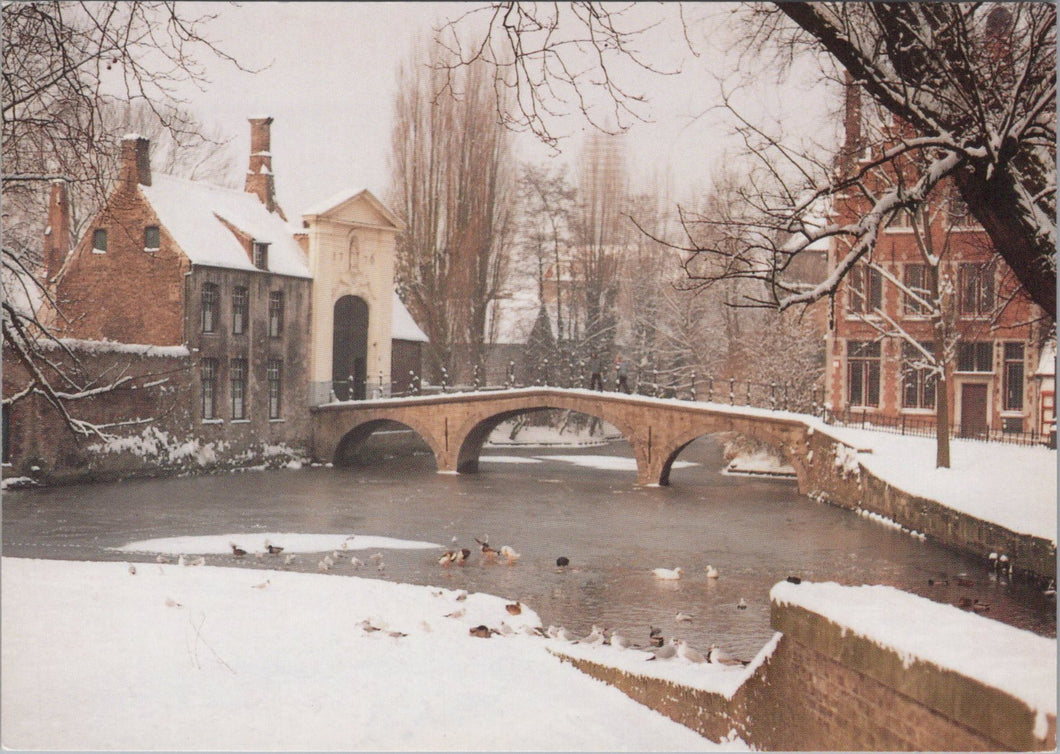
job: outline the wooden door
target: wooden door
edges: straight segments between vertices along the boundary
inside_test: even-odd
[[[961,389],[961,416],[960,437],[987,437],[989,426],[987,412],[988,384],[962,384]]]

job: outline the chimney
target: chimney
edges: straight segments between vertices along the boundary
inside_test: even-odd
[[[268,211],[277,213],[286,221],[283,211],[276,202],[274,180],[271,161],[271,117],[257,117],[248,119],[251,126],[251,140],[249,162],[244,191],[257,195]]]
[[[121,163],[121,182],[126,186],[144,185],[150,186],[152,182],[149,153],[150,140],[135,133],[125,134],[122,140]]]
[[[841,172],[844,177],[852,175],[855,166],[864,148],[862,129],[861,89],[850,74],[846,71],[844,83],[844,143],[841,149]]]
[[[45,275],[47,280],[53,280],[58,274],[71,248],[70,213],[66,181],[55,179],[52,183],[47,214],[47,227],[44,234],[44,253]]]

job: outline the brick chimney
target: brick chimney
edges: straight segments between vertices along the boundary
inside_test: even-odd
[[[129,133],[122,138],[121,164],[121,181],[127,188],[138,184],[150,186],[152,182],[149,152],[150,140],[137,134]]]
[[[844,143],[841,148],[840,163],[841,174],[846,177],[851,175],[864,147],[862,128],[861,88],[847,71],[844,81]]]
[[[246,192],[255,194],[270,212],[275,212],[286,221],[284,213],[275,201],[275,189],[271,158],[271,124],[274,118],[268,117],[249,118],[251,129],[251,141],[249,161],[245,185]]]
[[[47,227],[44,233],[44,253],[45,275],[47,280],[53,280],[58,274],[71,248],[71,227],[69,201],[66,182],[62,180],[54,180],[52,184],[47,213]]]

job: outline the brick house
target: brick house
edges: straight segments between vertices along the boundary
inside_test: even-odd
[[[925,428],[935,426],[936,381],[919,355],[914,339],[929,353],[933,352],[934,330],[925,306],[909,291],[925,293],[930,287],[930,271],[921,249],[926,242],[942,260],[938,277],[944,310],[949,311],[958,340],[947,383],[950,421],[958,436],[983,437],[1000,433],[1039,433],[1042,428],[1041,380],[1031,379],[1052,334],[1052,320],[1026,296],[980,226],[950,184],[942,184],[929,201],[928,222],[901,214],[881,231],[873,251],[853,268],[836,291],[834,325],[827,336],[826,404],[834,414],[851,413],[868,421]],[[848,84],[844,151],[847,171],[870,161],[874,149],[862,137],[863,129],[871,127],[886,136],[901,133],[902,126],[887,118],[872,121],[863,113],[858,89]],[[868,206],[865,197],[850,194],[837,196],[833,208],[835,223],[847,224],[862,216]],[[832,270],[847,250],[833,242],[829,252],[829,266]],[[865,179],[872,189],[880,190],[886,178],[878,174]],[[914,233],[914,221],[922,232]]]
[[[80,240],[70,247],[68,202],[63,184],[53,184],[44,249],[46,275],[56,305],[39,313],[52,332],[79,352],[108,353],[111,363],[125,355],[145,376],[166,371],[165,410],[156,412],[154,427],[174,444],[193,443],[210,451],[205,456],[233,462],[284,451],[294,455],[308,446],[311,431],[309,406],[330,399],[333,371],[347,387],[347,365],[332,366],[332,344],[349,356],[351,333],[360,332],[359,355],[390,376],[392,321],[399,320],[404,365],[413,360],[420,336],[393,289],[393,248],[401,223],[368,191],[357,192],[305,215],[300,228],[290,224],[276,201],[270,149],[270,118],[252,118],[249,163],[243,192],[151,172],[147,140],[134,134],[123,138],[118,183]],[[85,448],[54,449],[61,432],[49,430],[43,406],[14,406],[5,420],[5,448],[16,466],[30,454],[51,473],[99,464]],[[126,419],[126,400],[111,394],[80,408],[98,421]],[[18,389],[5,372],[5,395]],[[323,396],[315,396],[315,380],[325,380]],[[359,303],[343,316],[339,309],[353,300]],[[165,352],[164,364],[151,357]]]

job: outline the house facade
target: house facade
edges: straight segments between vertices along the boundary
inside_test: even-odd
[[[52,300],[40,314],[50,331],[77,352],[107,352],[116,365],[122,354],[138,354],[143,374],[139,383],[169,397],[149,412],[156,445],[159,432],[176,447],[196,446],[207,461],[245,461],[278,454],[297,458],[310,442],[310,406],[331,400],[367,397],[369,384],[375,395],[390,393],[393,326],[399,320],[403,366],[413,362],[424,339],[393,290],[393,254],[400,221],[368,191],[350,192],[305,213],[300,227],[292,226],[277,203],[271,161],[270,118],[252,118],[251,153],[243,192],[151,172],[148,140],[131,133],[123,139],[119,180],[102,211],[92,220],[82,238],[70,247],[68,201],[62,184],[53,185],[43,252]],[[16,465],[32,451],[34,465],[56,472],[97,465],[108,452],[95,437],[94,452],[68,448],[48,455],[59,434],[45,427],[47,411],[16,404],[5,418],[5,447]],[[99,425],[125,420],[125,402],[112,393],[81,406]],[[133,423],[122,435],[148,431]],[[18,388],[5,378],[5,394]],[[147,357],[164,353],[165,363]]]
[[[940,383],[931,365],[946,363],[949,423],[957,436],[984,438],[1004,434],[1033,434],[1054,432],[1055,424],[1043,419],[1042,380],[1034,379],[1043,352],[1053,336],[1053,321],[1026,296],[980,226],[950,184],[944,183],[935,190],[924,211],[913,216],[903,211],[880,233],[873,249],[844,278],[834,301],[834,324],[827,336],[826,403],[834,415],[852,415],[857,420],[916,428],[934,427]],[[856,90],[847,99],[845,154],[851,155],[847,170],[863,169],[879,151],[863,135],[866,125]],[[841,225],[855,222],[869,209],[865,195],[852,193],[835,199],[833,221]],[[947,325],[948,350],[942,351],[930,311],[936,303]],[[881,170],[868,172],[863,178],[870,190],[883,191],[891,177]],[[885,136],[901,134],[901,123],[875,121],[870,125]],[[848,249],[835,241],[829,251],[829,268],[833,270]],[[936,271],[929,262],[934,258],[941,259]]]

